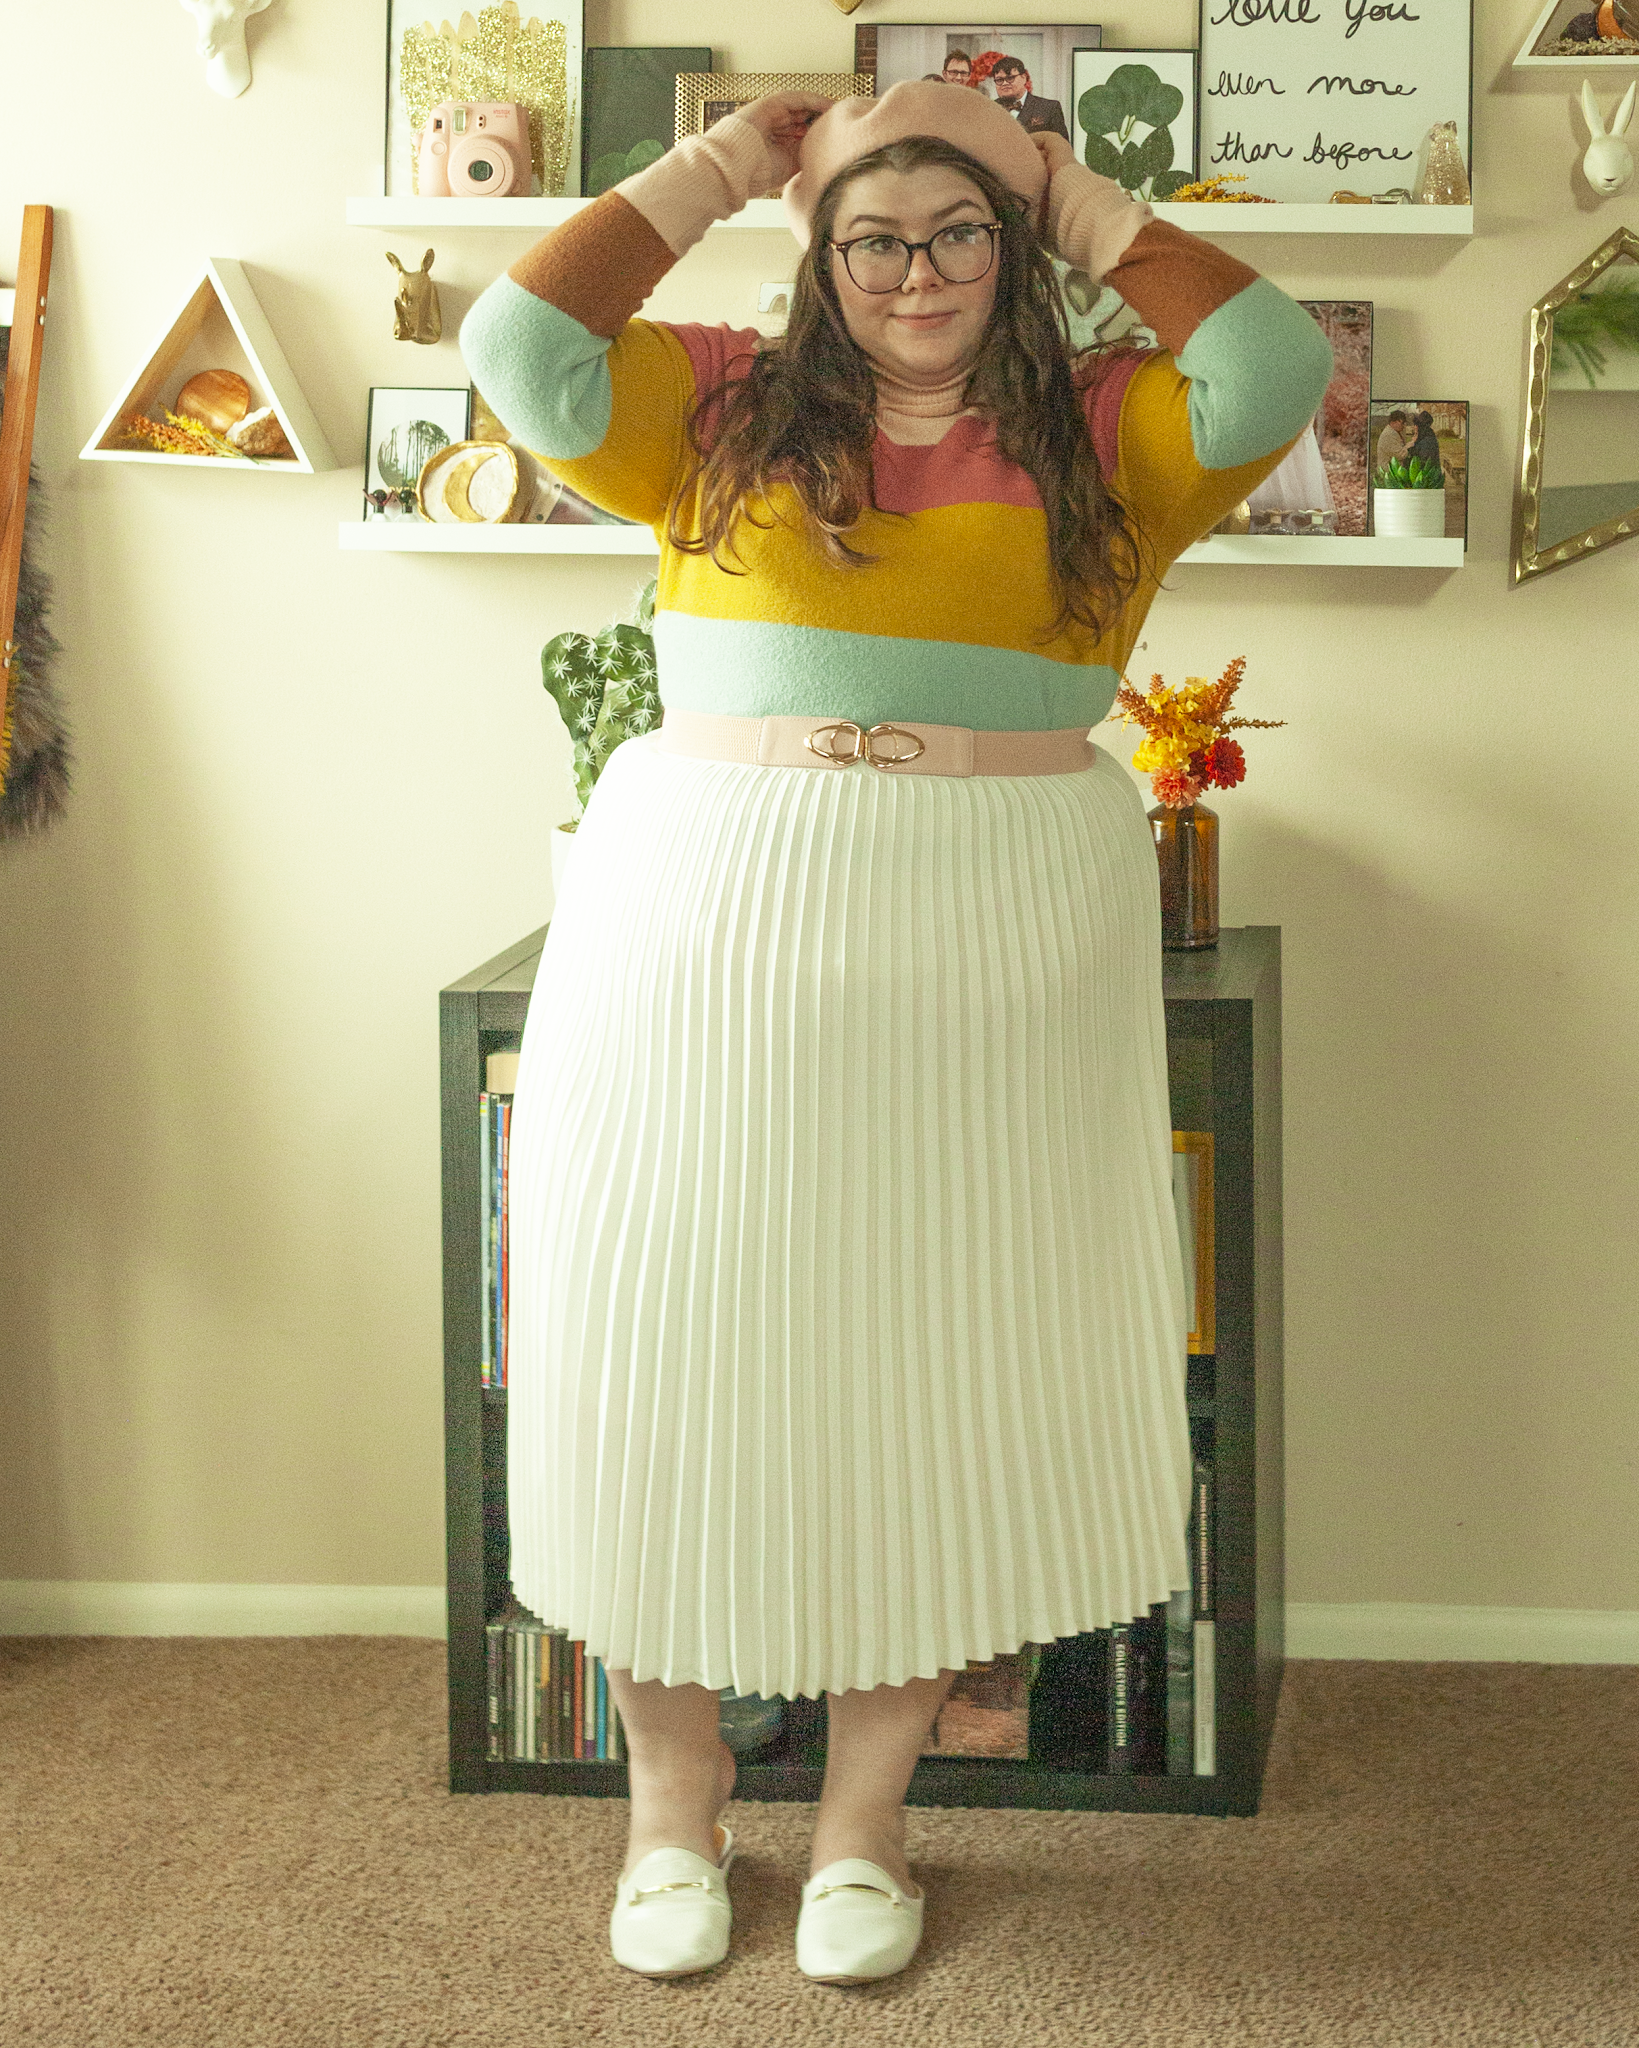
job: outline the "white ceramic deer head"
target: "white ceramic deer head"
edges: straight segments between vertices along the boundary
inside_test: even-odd
[[[180,0],[195,20],[199,31],[195,52],[206,61],[206,80],[211,89],[227,98],[241,95],[251,83],[251,70],[246,40],[245,22],[249,16],[264,10],[271,0]]]
[[[1583,160],[1583,172],[1591,188],[1602,196],[1608,196],[1624,188],[1633,178],[1635,166],[1632,152],[1624,137],[1633,116],[1639,81],[1630,84],[1607,131],[1600,114],[1590,81],[1584,79],[1581,90],[1581,104],[1591,138]]]

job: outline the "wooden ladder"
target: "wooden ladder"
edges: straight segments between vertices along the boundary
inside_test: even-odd
[[[48,205],[25,206],[0,433],[0,795],[4,790],[12,733],[11,695],[14,634],[52,241],[53,211]]]

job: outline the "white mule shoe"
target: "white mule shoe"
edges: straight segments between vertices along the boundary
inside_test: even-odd
[[[804,1885],[795,1939],[798,1968],[817,1981],[835,1984],[855,1984],[893,1975],[905,1967],[917,1948],[922,1932],[924,1895],[909,1896],[882,1868],[862,1858],[843,1858],[823,1868]]]
[[[718,1823],[723,1845],[717,1864],[684,1847],[662,1847],[651,1852],[617,1882],[617,1897],[610,1916],[610,1944],[615,1960],[627,1968],[652,1977],[674,1977],[707,1969],[726,1958],[733,1917],[726,1879],[736,1853],[732,1830]]]

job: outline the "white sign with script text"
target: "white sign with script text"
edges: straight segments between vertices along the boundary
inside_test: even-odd
[[[1339,189],[1372,194],[1399,186],[1415,191],[1429,131],[1438,122],[1454,121],[1464,163],[1469,159],[1471,0],[1201,0],[1199,177],[1242,172],[1248,190],[1282,202],[1326,202]]]

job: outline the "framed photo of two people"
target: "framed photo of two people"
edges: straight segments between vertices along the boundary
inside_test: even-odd
[[[882,23],[855,27],[855,70],[874,77],[878,95],[907,80],[932,78],[973,89],[998,102],[1029,132],[1052,131],[1072,141],[1070,118],[1073,102],[1075,53],[1099,48],[1103,32],[1098,24],[962,23]]]

